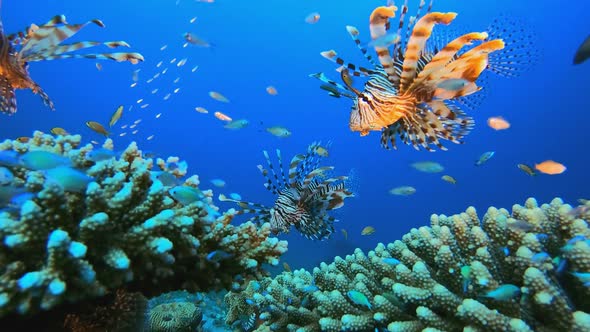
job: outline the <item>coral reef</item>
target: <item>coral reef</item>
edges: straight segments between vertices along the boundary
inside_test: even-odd
[[[225,299],[228,306],[227,323],[258,331],[373,331],[377,330],[400,331],[590,331],[590,325],[590,244],[590,203],[574,208],[558,198],[540,207],[532,197],[522,206],[514,204],[511,215],[506,209],[489,208],[481,221],[472,206],[466,212],[452,216],[432,215],[431,226],[412,230],[400,240],[387,245],[381,244],[367,254],[358,249],[346,258],[336,257],[332,264],[323,263],[311,273],[303,269],[256,281],[251,281],[242,292],[229,292]],[[259,321],[255,326],[249,326],[248,321],[253,314]]]
[[[81,144],[81,136],[54,136],[37,132],[26,142],[7,140],[0,144],[0,165],[12,175],[0,190],[0,243],[0,318],[10,314],[29,314],[105,295],[119,288],[149,296],[176,289],[195,291],[230,288],[238,275],[245,278],[266,276],[262,263],[278,264],[278,257],[287,250],[287,243],[272,237],[269,223],[258,226],[248,222],[235,226],[230,224],[235,213],[233,209],[221,214],[212,202],[212,191],[200,191],[198,176],[183,179],[187,168],[174,157],[167,160],[147,158],[133,142],[121,153],[114,153],[112,140],[107,139],[101,148]]]
[[[200,325],[203,317],[203,313],[201,309],[198,305],[199,297],[184,291],[176,291],[170,293],[164,294],[152,299],[148,303],[148,308],[146,315],[145,331],[152,332],[194,332]]]

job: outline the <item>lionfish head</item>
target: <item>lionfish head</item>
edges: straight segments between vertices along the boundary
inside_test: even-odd
[[[404,116],[405,112],[405,108],[404,103],[400,103],[392,102],[391,97],[387,104],[381,102],[369,94],[362,92],[354,101],[351,110],[349,122],[350,131],[359,132],[361,136],[366,136],[372,131],[381,131]]]

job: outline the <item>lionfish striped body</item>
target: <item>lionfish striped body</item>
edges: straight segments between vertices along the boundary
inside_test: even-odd
[[[340,65],[339,69],[344,85],[329,79],[322,73],[310,75],[333,87],[329,95],[336,97],[344,96],[354,100],[349,123],[350,129],[365,137],[371,131],[381,131],[381,145],[385,148],[396,147],[396,137],[417,149],[422,148],[433,152],[432,146],[447,150],[441,143],[442,138],[458,144],[473,126],[473,119],[463,112],[461,108],[477,106],[477,99],[471,99],[481,89],[476,82],[485,69],[507,76],[513,76],[516,72],[515,65],[527,55],[508,54],[492,57],[491,53],[501,50],[506,46],[502,39],[488,39],[488,32],[470,33],[458,37],[440,48],[436,45],[427,47],[426,43],[431,36],[434,26],[438,24],[448,25],[456,18],[456,13],[431,12],[432,0],[424,16],[420,18],[420,13],[426,3],[422,0],[416,16],[410,18],[404,38],[404,18],[408,10],[408,0],[402,5],[397,33],[391,39],[390,22],[398,8],[392,4],[375,9],[370,17],[370,33],[379,62],[374,60],[359,40],[359,32],[355,27],[347,26],[347,30],[367,60],[373,65],[373,69],[358,67],[339,58],[334,50],[322,52],[322,56]],[[352,86],[351,76],[368,76],[363,92]],[[465,84],[455,89],[442,88],[445,82],[458,81]],[[475,42],[480,44],[462,53],[464,47]],[[511,47],[510,52],[523,50]],[[385,45],[382,40],[392,40]]]
[[[333,216],[329,215],[329,211],[343,207],[345,199],[355,195],[346,187],[347,176],[328,177],[327,173],[335,168],[328,166],[320,167],[319,163],[321,156],[316,153],[319,143],[314,142],[308,148],[307,153],[297,155],[291,159],[287,176],[284,172],[280,150],[276,150],[280,171],[280,175],[275,171],[267,151],[264,152],[269,171],[261,165],[257,166],[266,180],[265,187],[277,197],[273,206],[269,207],[260,204],[230,199],[222,196],[220,200],[236,202],[242,209],[237,214],[250,213],[257,214],[249,220],[260,224],[269,222],[274,233],[288,233],[293,225],[305,238],[322,240],[328,238],[334,231],[333,223],[337,221]]]
[[[28,72],[28,63],[36,61],[73,58],[108,59],[118,61],[129,61],[134,64],[143,61],[143,56],[138,53],[119,52],[115,53],[77,54],[71,52],[100,45],[105,45],[110,48],[114,48],[122,46],[129,47],[127,43],[123,41],[102,42],[86,41],[69,44],[62,44],[62,42],[75,34],[82,28],[91,23],[104,27],[103,23],[98,18],[82,24],[68,24],[64,15],[58,15],[39,27],[34,24],[28,27],[23,31],[9,35],[5,35],[0,19],[0,112],[12,114],[17,111],[15,89],[29,89],[42,98],[46,106],[54,110],[53,102],[43,90],[30,76]]]

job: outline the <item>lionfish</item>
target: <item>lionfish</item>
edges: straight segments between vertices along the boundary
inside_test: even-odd
[[[280,176],[275,171],[267,151],[263,151],[270,171],[258,165],[259,169],[266,180],[265,187],[277,196],[273,206],[269,207],[260,204],[230,199],[220,194],[220,200],[235,202],[242,208],[237,214],[251,213],[256,215],[248,220],[258,223],[270,223],[273,233],[288,233],[292,225],[305,237],[309,239],[323,240],[329,238],[334,231],[334,223],[336,218],[328,214],[328,211],[340,208],[344,205],[344,199],[355,196],[347,187],[347,176],[330,177],[329,173],[335,168],[331,166],[319,166],[321,155],[317,154],[319,142],[313,142],[305,154],[299,154],[293,157],[290,163],[287,177],[284,171],[280,150],[276,149]]]
[[[449,25],[458,14],[451,12],[431,12],[433,2],[431,1],[424,16],[419,18],[425,2],[421,0],[416,16],[411,17],[404,34],[404,23],[408,8],[408,0],[402,4],[397,33],[390,33],[390,19],[394,17],[398,8],[391,2],[386,6],[377,7],[370,16],[371,44],[377,53],[379,64],[374,60],[360,40],[358,29],[352,26],[345,27],[366,59],[373,65],[373,69],[358,67],[339,58],[334,50],[322,52],[322,56],[338,64],[343,85],[327,78],[323,73],[309,75],[327,83],[320,87],[328,91],[330,95],[337,98],[344,96],[353,100],[349,123],[350,129],[365,137],[371,131],[381,131],[381,146],[387,149],[396,148],[396,137],[417,150],[421,147],[429,151],[434,151],[433,146],[446,150],[439,140],[448,140],[454,143],[462,143],[461,139],[472,129],[474,122],[462,109],[474,109],[479,105],[481,87],[475,83],[486,68],[502,76],[516,76],[535,55],[529,47],[532,42],[518,22],[508,20],[495,22],[487,32],[475,32],[462,35],[445,44],[440,39],[427,47],[426,43],[429,39],[436,24]],[[353,76],[368,76],[363,92],[356,89],[352,81]],[[501,33],[512,40],[491,39],[490,35]],[[475,43],[479,44],[466,51],[462,48]],[[512,39],[521,43],[514,45]]]
[[[83,24],[68,24],[64,15],[58,15],[40,26],[33,24],[22,31],[6,36],[0,19],[0,112],[14,114],[17,110],[15,89],[30,89],[41,97],[46,106],[54,111],[54,104],[46,93],[30,76],[28,70],[28,63],[35,61],[75,58],[108,59],[118,61],[130,61],[133,65],[144,59],[141,54],[124,52],[92,54],[74,54],[70,52],[105,44],[108,48],[125,47],[130,47],[125,41],[96,42],[92,41],[85,41],[68,44],[62,44],[62,42],[75,34],[84,27],[91,23],[104,27],[103,22],[95,18]]]

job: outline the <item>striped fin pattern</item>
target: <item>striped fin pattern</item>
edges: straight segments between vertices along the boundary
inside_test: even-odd
[[[366,48],[361,45],[361,42],[358,36],[360,34],[357,28],[353,26],[346,26],[346,28],[349,34],[363,55],[368,61],[372,65],[377,68],[380,68],[381,66],[380,64],[376,62],[368,52]]]
[[[17,103],[15,94],[15,90],[10,83],[6,77],[0,75],[0,110],[5,113],[12,114],[16,113],[17,109]]]
[[[370,32],[372,40],[375,40],[384,37],[387,33],[390,27],[389,19],[394,17],[398,7],[392,6],[382,6],[375,9],[370,16]],[[388,47],[374,46],[376,53],[377,51],[378,58],[384,71],[386,72],[391,81],[395,75],[394,62],[390,54]]]
[[[263,185],[277,196],[273,206],[267,207],[261,204],[238,200],[230,199],[221,194],[219,200],[236,203],[241,209],[237,214],[254,214],[250,221],[260,223],[269,222],[274,233],[288,233],[292,226],[306,238],[316,240],[327,239],[334,231],[333,223],[337,220],[328,214],[328,211],[342,207],[346,198],[355,196],[352,192],[346,188],[344,181],[348,178],[344,176],[327,178],[327,175],[335,168],[330,166],[319,166],[320,159],[325,158],[317,153],[320,142],[314,142],[309,145],[306,153],[294,156],[289,165],[289,170],[286,175],[282,166],[280,150],[276,151],[281,175],[274,168],[268,152],[263,152],[269,169],[258,167],[266,181]]]
[[[413,81],[417,72],[417,64],[427,40],[430,36],[433,28],[435,24],[448,24],[456,17],[457,13],[447,13],[433,12],[426,15],[417,22],[414,27],[406,48],[400,85],[400,93],[403,94]]]

